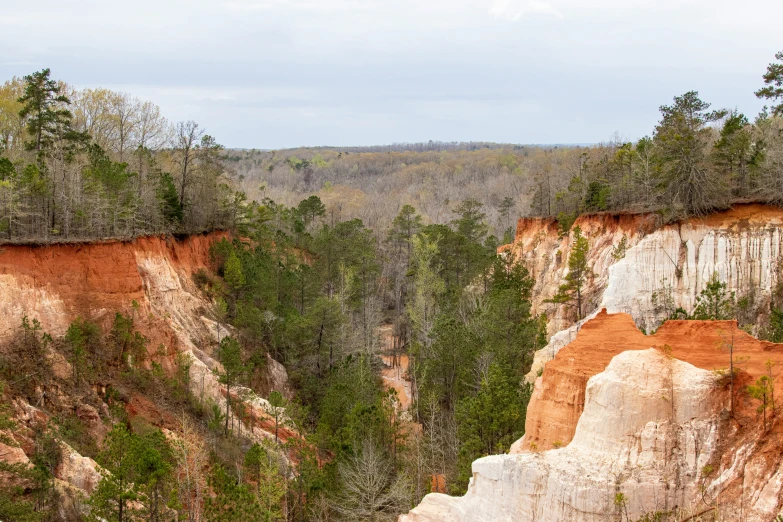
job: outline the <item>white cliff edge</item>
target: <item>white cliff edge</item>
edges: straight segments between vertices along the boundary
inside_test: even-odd
[[[585,407],[572,442],[567,447],[536,453],[488,456],[473,462],[473,475],[466,495],[458,498],[440,494],[430,494],[411,512],[400,517],[399,522],[533,522],[599,522],[619,516],[618,494],[622,492],[629,519],[634,520],[647,513],[698,505],[702,480],[701,469],[716,457],[719,419],[724,397],[718,388],[715,374],[669,357],[655,349],[624,352],[614,357],[605,371],[592,377],[588,382]],[[747,521],[766,521],[777,506],[782,483],[780,479],[765,481],[767,490],[746,511]],[[707,485],[709,490],[718,490],[724,481],[720,478]]]

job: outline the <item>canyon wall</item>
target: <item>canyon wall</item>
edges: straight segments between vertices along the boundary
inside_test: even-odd
[[[719,504],[723,520],[771,522],[783,507],[783,458],[780,447],[783,431],[779,422],[764,433],[756,402],[743,392],[735,394],[735,413],[730,416],[728,377],[720,371],[728,366],[726,343],[733,342],[736,357],[745,361],[736,383],[737,391],[767,372],[764,361],[783,364],[783,346],[759,341],[738,329],[735,322],[670,321],[651,337],[640,332],[628,314],[607,314],[604,310],[585,324],[574,341],[558,352],[537,381],[528,411],[525,436],[508,455],[488,456],[473,462],[473,477],[466,495],[459,498],[430,493],[417,508],[400,518],[401,522],[469,521],[562,522],[593,522],[617,519],[637,519],[645,514],[680,510],[682,517]],[[783,378],[776,372],[775,385],[783,386]]]
[[[589,318],[605,307],[610,313],[623,312],[630,314],[643,331],[653,331],[678,307],[690,312],[694,307],[698,296],[715,273],[744,304],[749,320],[755,322],[759,314],[767,313],[772,293],[778,291],[780,254],[783,248],[783,209],[749,203],[703,218],[695,218],[661,226],[656,215],[613,215],[603,214],[582,216],[577,221],[589,243],[588,264],[595,275],[586,284],[583,315]],[[537,354],[528,378],[531,383],[558,350],[573,340],[579,327],[574,309],[547,302],[557,291],[568,271],[567,262],[571,247],[569,237],[559,237],[557,224],[553,219],[525,218],[519,220],[515,242],[499,250],[526,265],[535,279],[533,294],[533,313],[547,313],[550,343]]]
[[[23,317],[40,322],[42,330],[56,337],[64,335],[72,321],[79,317],[95,321],[105,330],[110,328],[116,312],[134,316],[134,327],[149,339],[148,350],[165,369],[175,369],[177,353],[190,355],[190,382],[194,396],[215,401],[225,409],[225,387],[219,383],[214,372],[220,365],[210,355],[216,347],[218,333],[215,322],[209,318],[212,305],[198,289],[192,279],[193,272],[211,266],[209,250],[212,243],[229,236],[223,232],[178,239],[168,236],[144,237],[127,242],[104,242],[39,246],[0,245],[0,342],[7,341],[19,331]],[[66,447],[64,461],[57,473],[63,487],[74,487],[89,494],[96,480],[95,463]],[[14,417],[20,426],[17,434],[5,433],[20,446],[7,454],[8,458],[23,461],[27,458],[22,448],[32,443],[30,433],[48,417],[43,409],[22,402],[13,405]],[[254,423],[242,430],[257,439],[274,437],[274,423],[267,414],[268,402],[250,390],[232,386],[232,394],[242,395]],[[149,422],[162,428],[175,429],[177,420],[140,395],[132,395],[125,406],[129,417],[140,415]],[[88,405],[74,403],[74,414],[102,433],[107,429],[96,410]],[[281,364],[269,359],[269,376],[273,388],[286,392],[287,377]],[[67,361],[51,350],[56,373],[67,379],[71,372]],[[280,437],[284,440],[293,435],[288,429],[281,429]],[[221,336],[227,335],[226,327],[221,327]]]
[[[777,420],[765,432],[756,401],[745,392],[746,386],[768,372],[765,363],[783,364],[783,346],[759,341],[738,328],[736,321],[663,321],[678,307],[691,312],[700,293],[715,273],[745,306],[749,322],[768,311],[771,296],[779,290],[779,266],[783,237],[783,210],[752,203],[704,218],[663,225],[655,215],[591,215],[576,220],[589,242],[588,263],[594,274],[585,287],[584,319],[577,324],[575,310],[549,303],[568,271],[570,237],[561,237],[553,219],[520,219],[514,243],[498,249],[526,266],[534,277],[533,312],[547,314],[550,343],[536,354],[532,370],[527,377],[534,386],[526,421],[526,435],[514,444],[509,454],[491,456],[475,461],[467,495],[457,498],[431,493],[414,510],[400,518],[401,522],[469,521],[564,522],[635,519],[649,513],[679,510],[682,519],[718,505],[722,520],[773,521],[783,506],[783,428]],[[742,365],[736,380],[734,413],[730,411],[728,368],[730,347]],[[772,369],[776,389],[783,389],[783,372]]]

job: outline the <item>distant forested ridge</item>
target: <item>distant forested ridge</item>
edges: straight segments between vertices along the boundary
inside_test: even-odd
[[[714,109],[693,90],[660,107],[660,120],[650,135],[633,142],[617,137],[596,146],[531,146],[478,143],[439,143],[400,144],[383,147],[306,148],[272,151],[227,151],[227,160],[250,199],[267,197],[291,206],[313,192],[345,218],[359,218],[374,229],[387,229],[403,203],[417,207],[426,222],[441,222],[450,218],[457,202],[470,198],[481,202],[493,235],[507,239],[518,215],[557,216],[567,229],[578,214],[594,212],[658,212],[667,221],[726,208],[735,202],[751,200],[779,205],[783,203],[783,63],[772,63],[763,77],[763,86],[755,94],[771,104],[754,118],[734,110]],[[777,53],[776,59],[783,62],[783,53]]]
[[[243,199],[233,189],[222,162],[223,147],[194,121],[169,123],[155,104],[139,100],[129,95],[99,88],[79,90],[52,78],[48,68],[21,78],[14,78],[0,86],[0,241],[30,241],[41,242],[115,237],[124,238],[160,232],[191,233],[233,226]]]

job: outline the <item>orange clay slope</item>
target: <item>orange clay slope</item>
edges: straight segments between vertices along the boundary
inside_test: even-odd
[[[584,407],[586,386],[589,378],[603,371],[615,355],[628,350],[644,350],[652,347],[664,350],[673,357],[707,370],[727,370],[730,364],[729,347],[733,342],[735,363],[740,371],[735,383],[735,406],[739,423],[750,423],[755,416],[755,407],[743,390],[745,386],[767,372],[765,364],[769,359],[778,366],[772,369],[777,390],[783,390],[783,345],[757,340],[738,328],[736,321],[668,321],[653,335],[647,336],[640,332],[629,314],[607,314],[604,309],[593,319],[584,324],[575,340],[560,350],[554,359],[548,362],[542,375],[537,381],[528,410],[524,443],[512,451],[528,451],[532,448],[543,450],[571,442]]]
[[[188,275],[200,268],[209,266],[209,249],[213,242],[227,236],[227,233],[217,232],[178,240],[170,236],[158,236],[142,237],[126,242],[119,241],[35,246],[19,245],[0,246],[0,316],[4,319],[0,323],[0,339],[9,337],[19,325],[22,315],[40,320],[44,331],[58,335],[63,334],[69,323],[79,316],[100,321],[117,311],[128,312],[134,300],[143,307],[147,304],[138,258],[147,256],[169,259],[172,266]]]

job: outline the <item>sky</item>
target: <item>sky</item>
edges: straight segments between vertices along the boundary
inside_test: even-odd
[[[158,104],[170,121],[195,120],[227,147],[268,149],[323,145],[351,146],[426,141],[491,141],[509,143],[597,143],[617,136],[630,141],[651,133],[658,118],[658,106],[691,89],[715,107],[736,108],[752,117],[763,105],[752,93],[763,85],[761,75],[783,45],[783,0],[139,0],[120,2],[112,0],[0,0],[0,81],[49,67],[53,76],[77,87],[103,87],[123,91]]]

